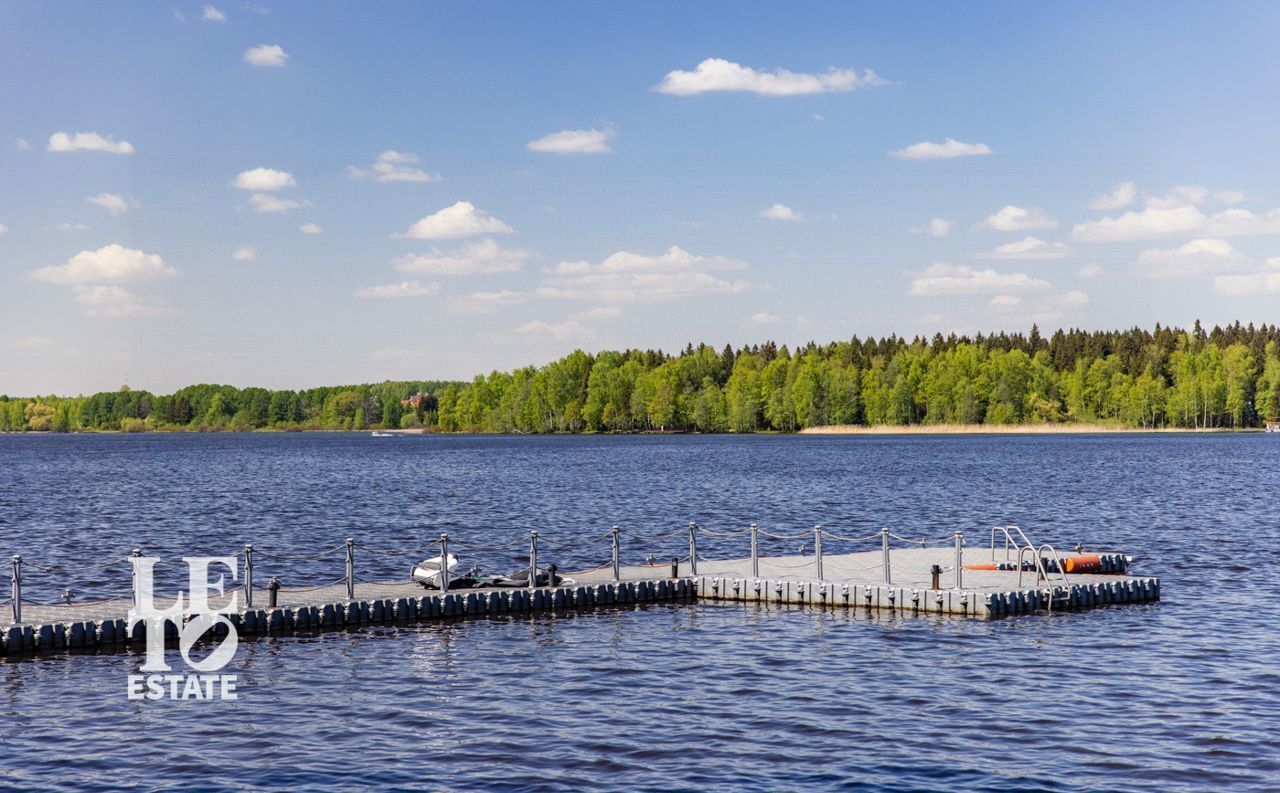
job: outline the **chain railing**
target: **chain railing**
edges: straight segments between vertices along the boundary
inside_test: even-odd
[[[522,549],[516,559],[527,562],[527,587],[536,587],[540,579],[539,552],[576,553],[588,558],[607,540],[609,561],[590,570],[609,570],[613,581],[623,579],[623,539],[649,546],[685,535],[688,543],[687,555],[670,554],[674,576],[685,563],[690,574],[698,576],[698,562],[715,563],[699,554],[700,535],[724,550],[725,541],[748,536],[751,577],[760,578],[760,559],[769,559],[770,568],[789,572],[809,568],[818,582],[827,580],[829,543],[864,545],[880,539],[881,562],[852,569],[842,564],[829,565],[836,574],[868,571],[880,566],[884,584],[893,584],[891,539],[920,549],[955,542],[954,587],[962,587],[963,535],[960,531],[940,540],[912,539],[892,532],[886,527],[866,536],[849,536],[816,525],[811,529],[795,533],[765,531],[755,524],[741,530],[710,530],[693,521],[683,528],[654,534],[636,534],[616,526],[601,534],[561,541],[544,536],[532,529],[527,536],[496,544],[473,544],[451,539],[448,533],[407,551],[369,547],[348,537],[343,544],[308,553],[268,552],[246,543],[241,551],[228,555],[242,560],[244,576],[242,584],[226,593],[243,590],[246,608],[254,607],[256,565],[262,561],[293,563],[317,561],[342,556],[345,574],[335,582],[317,587],[304,586],[285,589],[298,592],[344,583],[347,600],[355,600],[357,550],[376,561],[389,564],[411,558],[416,564],[423,553],[438,551],[438,570],[430,569],[435,586],[445,593],[450,589],[450,551],[469,550],[480,556]],[[140,549],[133,549],[130,556],[113,558],[93,568],[74,568],[83,575],[129,561],[134,576],[130,593],[99,601],[74,601],[75,593],[69,588],[64,591],[63,604],[34,602],[23,597],[24,570],[21,555],[12,556],[10,608],[13,623],[22,623],[22,604],[42,606],[102,603],[131,598],[138,605],[140,560],[145,558],[151,567],[174,563],[143,557]],[[812,538],[814,557],[806,558],[801,544],[801,562],[793,563],[794,557],[763,555],[762,541],[791,542]],[[69,571],[56,565],[31,568],[45,574]],[[267,588],[272,596],[281,589],[279,576],[270,575],[271,583]],[[666,566],[648,552],[645,566]],[[546,581],[555,582],[554,566],[548,566]]]

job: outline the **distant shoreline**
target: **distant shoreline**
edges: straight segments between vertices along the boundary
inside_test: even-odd
[[[1140,428],[1092,423],[1057,423],[1053,424],[924,424],[902,425],[838,425],[818,426],[799,430],[800,435],[953,435],[976,434],[1148,434],[1161,433],[1217,433],[1262,432],[1262,428],[1206,428],[1198,429],[1170,427],[1158,428]]]

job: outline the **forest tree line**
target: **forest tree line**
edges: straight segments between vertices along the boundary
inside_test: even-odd
[[[1100,423],[1142,428],[1247,428],[1280,418],[1280,327],[1234,324],[1205,331],[1198,321],[1191,330],[1164,328],[1111,331],[1059,330],[1046,339],[1034,325],[1029,333],[903,339],[893,336],[804,345],[794,350],[770,342],[733,349],[690,345],[678,355],[649,350],[576,352],[544,366],[478,375],[469,383],[421,381],[283,391],[213,385],[190,386],[166,396],[128,390],[77,397],[0,398],[0,431],[325,429],[417,428],[450,432],[594,432],[609,431],[788,432],[821,425]]]

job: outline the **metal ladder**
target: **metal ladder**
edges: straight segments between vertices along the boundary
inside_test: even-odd
[[[1045,590],[1048,596],[1048,609],[1051,613],[1054,603],[1065,604],[1070,602],[1070,583],[1062,560],[1054,547],[1047,542],[1036,547],[1019,527],[1015,525],[993,527],[991,533],[992,562],[996,561],[996,540],[997,532],[1004,533],[1006,561],[1009,560],[1011,547],[1017,550],[1017,566],[1019,574],[1018,586],[1020,590],[1024,569],[1024,554],[1030,550],[1037,575],[1037,582],[1043,581],[1048,584]],[[1057,594],[1058,588],[1051,583],[1050,576],[1043,563],[1044,553],[1047,550],[1053,560],[1065,591],[1062,595]]]

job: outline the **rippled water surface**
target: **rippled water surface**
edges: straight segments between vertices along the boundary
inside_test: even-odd
[[[355,536],[361,578],[404,577],[412,550],[446,530],[457,543],[494,548],[540,530],[549,560],[568,568],[602,564],[610,549],[596,538],[615,522],[634,535],[660,535],[695,519],[709,529],[766,528],[793,532],[819,524],[850,535],[887,525],[912,536],[939,536],[959,528],[978,546],[993,523],[1017,522],[1036,539],[1127,551],[1138,558],[1138,572],[1162,577],[1162,603],[988,622],[732,605],[651,605],[572,614],[411,625],[245,641],[230,669],[241,678],[235,702],[129,702],[124,683],[142,659],[125,651],[0,662],[0,789],[542,789],[1145,790],[1280,790],[1280,611],[1280,437],[1260,435],[873,437],[397,437],[289,435],[0,436],[0,554],[23,554],[30,598],[50,601],[71,585],[83,599],[128,591],[128,566],[100,566],[138,546],[159,557],[229,553],[244,545],[292,558],[259,563],[290,586],[340,578],[343,558],[322,553]],[[684,552],[678,537],[626,544],[628,562]],[[699,551],[709,556],[747,554],[742,538],[704,538]],[[492,569],[517,565],[516,550],[462,553]]]

